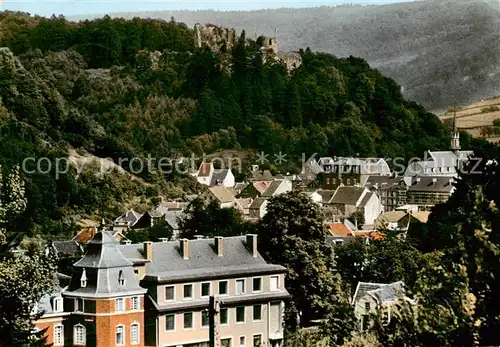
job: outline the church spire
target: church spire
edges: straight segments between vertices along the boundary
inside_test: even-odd
[[[459,133],[457,129],[456,118],[456,103],[453,107],[454,116],[453,117],[453,130],[452,134],[451,141],[450,149],[454,152],[459,151],[460,149],[460,144]]]

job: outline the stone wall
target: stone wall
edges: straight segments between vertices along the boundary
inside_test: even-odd
[[[211,24],[207,24],[203,25],[197,23],[194,28],[195,42],[195,46],[198,48],[206,47],[210,49],[214,52],[220,52],[221,48],[226,45],[227,50],[230,50],[235,44],[238,38],[235,29],[221,28]]]

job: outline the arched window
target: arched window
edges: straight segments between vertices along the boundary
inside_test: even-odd
[[[123,325],[118,325],[116,328],[116,345],[122,346],[120,345],[125,345],[125,329]]]
[[[77,345],[85,345],[86,343],[86,328],[82,324],[78,324],[74,326],[74,344]]]
[[[139,323],[134,322],[131,326],[130,335],[131,343],[132,345],[139,344],[140,342],[140,334]]]
[[[54,336],[53,341],[54,346],[60,346],[64,345],[64,328],[62,324],[59,324],[54,326]]]

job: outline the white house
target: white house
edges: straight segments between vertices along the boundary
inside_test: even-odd
[[[261,196],[267,198],[269,198],[292,191],[292,181],[285,179],[278,179],[280,180],[276,180],[272,181],[270,185],[264,192]]]
[[[214,169],[213,164],[211,163],[201,163],[198,172],[196,176],[199,183],[204,185],[211,186],[223,186],[229,188],[235,187],[235,177],[230,169]]]

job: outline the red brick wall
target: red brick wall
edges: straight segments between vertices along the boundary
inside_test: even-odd
[[[35,322],[34,324],[38,329],[42,330],[47,329],[44,336],[47,336],[47,340],[46,341],[49,345],[53,343],[54,326],[58,324],[62,324],[63,320],[63,316],[59,318],[54,318],[43,320],[45,319],[41,319]]]

